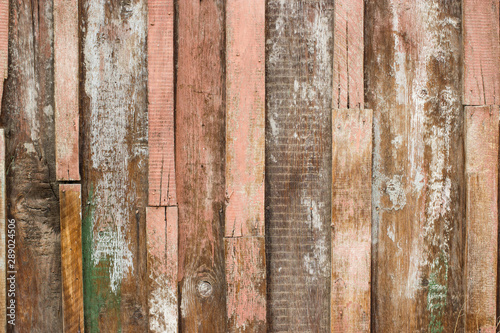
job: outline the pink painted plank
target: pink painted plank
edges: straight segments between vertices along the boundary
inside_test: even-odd
[[[149,0],[148,5],[148,18],[149,22],[148,41],[148,93],[149,107],[148,111],[149,125],[149,206],[162,206],[175,205],[177,201],[176,195],[174,137],[174,26],[174,9],[173,0]]]
[[[56,155],[56,176],[58,181],[80,180],[79,165],[79,75],[78,0],[54,0],[54,42],[55,108]]]
[[[238,238],[225,238],[226,279],[227,287],[227,300],[228,332],[266,332],[266,273],[265,250],[265,237],[238,237]]]
[[[226,5],[226,44],[227,66],[226,91],[227,103],[226,126],[226,213],[225,236],[230,237],[256,235],[264,235],[264,216],[265,116],[264,110],[265,96],[265,0],[249,1],[229,0]]]
[[[8,70],[8,39],[9,17],[9,0],[0,0],[0,105],[2,100],[3,90],[3,81],[7,78]]]
[[[335,1],[334,14],[334,49],[333,72],[333,97],[332,102],[334,108],[364,108],[364,62],[364,0],[339,0]]]
[[[464,0],[462,4],[464,56],[463,83],[465,105],[496,105],[500,104],[500,79],[499,12],[499,4],[498,0]]]
[[[331,332],[370,332],[370,279],[371,257],[371,180],[372,158],[372,110],[355,110],[343,109],[333,110],[332,119],[332,130],[333,134],[332,147],[332,264],[331,291]]]
[[[466,242],[466,304],[465,311],[467,332],[496,332],[497,261],[498,231],[498,159],[499,137],[499,106],[483,106],[481,107],[466,107],[465,151],[466,165]]]
[[[177,290],[178,254],[178,212],[177,207],[147,207],[146,215],[147,225],[147,245],[148,267],[148,293],[149,315],[149,332],[164,332],[173,333],[178,332],[178,294]]]

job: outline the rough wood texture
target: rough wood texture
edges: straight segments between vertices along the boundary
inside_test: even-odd
[[[53,24],[52,20],[53,6],[51,1],[38,1],[12,1],[9,47],[10,66],[8,79],[5,84],[1,116],[1,126],[5,127],[6,143],[6,160],[7,218],[16,220],[16,310],[16,326],[8,325],[8,332],[62,332],[61,265],[59,207],[55,167],[55,149],[53,83]]]
[[[226,39],[227,74],[226,95],[227,104],[226,123],[226,212],[225,237],[253,236],[264,236],[264,211],[265,121],[265,1],[228,0],[226,4]]]
[[[78,0],[54,0],[54,81],[56,148],[56,176],[59,181],[80,180],[79,165],[79,66]]]
[[[0,129],[0,333],[6,333],[6,327],[7,302],[6,283],[6,272],[7,270],[6,259],[12,255],[6,256],[6,250],[7,246],[6,239],[6,174],[5,133],[4,129]]]
[[[148,290],[149,312],[149,332],[163,332],[174,333],[178,331],[178,290],[177,286],[178,264],[178,212],[177,207],[147,207],[147,239],[148,261]]]
[[[174,0],[148,0],[148,98],[149,104],[148,108],[149,128],[149,174],[148,178],[149,188],[149,206],[162,206],[173,205],[177,203],[176,193],[174,147]]]
[[[364,49],[363,41],[364,33],[364,0],[336,0],[334,4],[334,47],[333,70],[333,93],[332,106],[335,108],[364,108],[364,67],[363,63]]]
[[[266,327],[266,274],[265,251],[265,237],[237,237],[237,238],[225,238],[226,279],[227,283],[227,300],[228,332],[267,332]]]
[[[463,65],[463,99],[465,105],[496,105],[500,104],[500,60],[499,17],[499,2],[496,0],[463,0],[462,5],[463,29],[464,60]]]
[[[496,308],[498,225],[498,159],[499,137],[499,106],[490,107],[484,106],[482,107],[466,107],[465,134],[466,179],[467,183],[466,196],[467,241],[466,248],[466,273],[467,285],[465,314],[466,315],[466,332],[496,332]]]
[[[120,1],[90,0],[83,1],[81,13],[83,25],[82,53],[84,66],[82,74],[82,126],[81,131],[83,220],[83,240],[85,308],[85,328],[87,332],[144,332],[148,331],[147,302],[147,286],[146,209],[148,192],[147,181],[148,171],[147,112],[147,78],[146,55],[147,8],[145,0]]]
[[[61,184],[59,187],[60,209],[61,237],[61,262],[62,284],[62,296],[63,304],[62,308],[63,322],[63,331],[68,333],[79,332],[84,332],[83,290],[82,267],[82,237],[81,228],[82,224],[81,205],[81,186],[78,184]]]
[[[273,332],[325,332],[330,330],[330,285],[331,267],[330,263],[331,177],[331,120],[333,28],[333,0],[296,0],[290,1],[268,0],[266,12],[267,35],[266,70],[266,97],[267,105],[266,128],[266,223],[268,278],[268,331]]]
[[[463,331],[464,286],[464,193],[463,118],[461,103],[461,3],[457,1],[442,1],[383,0],[365,2],[365,37],[366,107],[375,110],[374,119],[372,209],[373,238],[372,259],[372,300],[372,328],[374,332],[446,332]]]
[[[331,308],[331,332],[370,332],[370,273],[371,251],[371,196],[372,154],[372,110],[350,110],[333,110],[332,121],[333,138],[332,143],[332,249]]]
[[[224,0],[190,1],[177,1],[177,32],[178,36],[176,98],[176,166],[177,194],[179,205],[179,272],[181,309],[180,324],[181,331],[190,333],[201,332],[226,332],[226,312],[224,254],[223,234],[224,236],[225,174],[225,126],[224,83],[225,43]]]
[[[4,81],[7,77],[8,71],[8,46],[9,14],[9,0],[0,0],[0,102],[1,104],[3,93],[3,89]]]

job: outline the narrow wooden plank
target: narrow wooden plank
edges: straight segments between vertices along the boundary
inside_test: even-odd
[[[339,0],[334,2],[334,45],[333,68],[333,95],[332,104],[334,108],[364,108],[364,68],[363,64],[364,48],[364,0]]]
[[[79,165],[79,54],[79,35],[78,0],[54,0],[54,77],[55,121],[56,159],[56,176],[59,181],[80,180]]]
[[[87,332],[147,332],[148,326],[146,219],[146,209],[148,197],[147,73],[147,0],[112,2],[87,0],[81,2],[82,32],[82,59],[83,63],[82,104],[82,163],[83,235],[85,328]]]
[[[498,227],[498,159],[499,137],[499,106],[465,107],[466,116],[465,139],[467,209],[466,214],[467,223],[466,266],[467,289],[465,314],[466,316],[466,332],[496,332],[496,307]]]
[[[63,317],[63,328],[64,332],[84,332],[83,292],[82,261],[82,237],[81,192],[81,188],[80,184],[59,184],[60,211],[61,235],[61,261],[62,283]]]
[[[14,268],[16,280],[16,298],[8,298],[15,301],[16,311],[15,326],[8,325],[8,332],[63,332],[62,320],[60,227],[58,189],[56,184],[54,114],[53,22],[53,1],[33,1],[10,1],[11,20],[9,35],[10,69],[8,78],[5,82],[0,123],[5,127],[6,143],[6,162],[7,218],[15,220],[16,229],[16,264]]]
[[[499,16],[499,2],[496,0],[464,0],[462,5],[464,58],[463,67],[463,87],[464,95],[463,97],[465,105],[496,105],[500,104],[500,59]]]
[[[149,104],[148,108],[149,128],[148,132],[149,138],[149,174],[148,178],[149,188],[149,206],[165,206],[177,203],[176,192],[174,149],[174,0],[148,0],[148,98]]]
[[[264,210],[265,114],[265,0],[250,1],[230,0],[226,4],[226,95],[227,103],[226,126],[226,164],[225,168],[226,184],[226,214],[225,233],[226,237],[234,237],[256,235],[260,236],[264,235]]]
[[[371,191],[372,159],[372,110],[352,110],[344,109],[342,110],[333,110],[332,121],[333,138],[332,143],[332,249],[331,308],[331,332],[370,332],[370,290],[371,246]]]
[[[7,315],[7,288],[6,284],[7,272],[6,258],[12,258],[15,253],[15,249],[9,250],[6,257],[7,242],[6,231],[6,155],[5,151],[6,147],[5,140],[5,133],[4,129],[0,129],[0,333],[6,333]],[[14,244],[11,239],[10,244]]]
[[[294,0],[290,1],[268,0],[266,6],[266,101],[267,105],[266,118],[266,260],[268,267],[268,298],[267,309],[268,331],[273,332],[328,332],[330,328],[331,234],[331,131],[333,24],[333,0]]]
[[[225,245],[227,296],[228,332],[267,332],[266,317],[266,274],[265,251],[265,238],[261,236],[259,237],[248,237],[226,238]]]
[[[179,272],[181,309],[180,322],[181,331],[190,333],[203,332],[211,333],[226,332],[227,317],[226,312],[224,254],[224,237],[225,173],[225,124],[224,87],[225,13],[223,0],[205,0],[201,1],[177,1],[177,24],[176,31],[178,35],[176,90],[176,165],[177,196],[179,204]]]
[[[147,207],[146,215],[147,231],[148,269],[148,291],[149,313],[149,332],[178,332],[178,292],[177,284],[178,262],[178,211],[177,207]]]
[[[0,102],[1,104],[3,93],[3,89],[4,81],[7,77],[8,71],[8,47],[9,15],[9,0],[0,0]]]
[[[374,110],[373,143],[372,222],[373,227],[372,268],[372,311],[372,331],[377,332],[460,332],[464,330],[463,314],[465,286],[464,258],[465,242],[465,193],[461,67],[462,60],[461,1],[442,1],[382,0],[365,2],[365,64],[366,82],[365,107]]]

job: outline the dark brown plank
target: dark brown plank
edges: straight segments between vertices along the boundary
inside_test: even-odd
[[[464,282],[464,186],[463,119],[461,100],[461,3],[457,1],[442,1],[382,0],[365,3],[365,107],[374,110],[372,221],[373,226],[372,273],[372,326],[374,332],[456,332],[463,332]]]
[[[82,265],[82,237],[81,228],[82,224],[81,205],[81,188],[80,184],[61,184],[59,187],[60,209],[61,237],[61,260],[63,315],[63,329],[65,333],[84,332],[83,290]]]
[[[266,225],[268,277],[268,319],[270,332],[325,332],[330,330],[330,269],[331,173],[331,129],[333,26],[333,0],[284,1],[268,0],[266,11],[267,50],[266,55],[266,97],[267,105],[266,128]]]
[[[370,332],[370,289],[371,237],[371,186],[372,164],[372,110],[355,110],[344,109],[333,110],[332,121],[333,138],[332,143],[332,229],[331,326],[331,332]]]
[[[225,39],[224,0],[204,0],[202,1],[178,1],[176,15],[178,36],[176,90],[176,167],[177,195],[179,206],[179,271],[181,311],[180,320],[180,331],[192,333],[198,332],[217,333],[226,331],[226,312],[224,254],[223,236],[224,232],[225,174],[225,145],[224,67]]]
[[[1,116],[1,126],[5,127],[6,143],[6,160],[7,218],[16,220],[16,264],[14,269],[16,278],[16,317],[15,326],[8,324],[8,332],[63,332],[62,319],[60,230],[58,192],[56,183],[53,82],[53,1],[38,1],[11,1],[10,15],[9,48],[10,67],[8,80],[5,82]]]
[[[81,111],[82,115],[81,140],[82,167],[83,235],[85,327],[87,332],[146,332],[148,328],[146,269],[147,264],[146,231],[146,208],[148,197],[147,178],[148,174],[147,101],[147,73],[146,58],[147,4],[145,0],[110,2],[89,0],[82,3],[82,57],[83,65],[81,90],[82,98]]]

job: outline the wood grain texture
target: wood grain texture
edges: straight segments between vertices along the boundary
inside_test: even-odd
[[[464,278],[465,210],[463,136],[463,117],[461,101],[461,3],[456,1],[440,1],[383,0],[365,3],[365,67],[366,107],[374,110],[372,213],[372,296],[372,331],[377,332],[452,332],[464,331],[463,317],[465,282]]]
[[[467,234],[466,243],[466,273],[467,285],[465,314],[466,322],[466,332],[496,332],[496,308],[498,226],[498,159],[499,137],[499,106],[484,106],[482,107],[465,107],[465,145],[466,195],[467,199],[466,204]]]
[[[54,80],[55,118],[56,162],[56,176],[58,181],[80,180],[79,163],[79,51],[79,35],[78,0],[54,0]]]
[[[372,110],[352,110],[344,109],[342,110],[333,110],[332,121],[333,138],[332,143],[332,256],[331,301],[331,332],[370,332],[370,280],[371,246],[371,191],[372,159]]]
[[[225,41],[224,0],[204,0],[202,1],[178,1],[176,10],[178,42],[177,55],[176,110],[176,167],[177,195],[179,206],[179,272],[181,309],[180,322],[180,331],[189,333],[202,332],[226,332],[227,315],[226,310],[224,255],[223,237],[224,233],[225,179],[225,108],[224,99]]]
[[[177,204],[175,173],[174,122],[174,0],[148,0],[148,7],[148,110],[149,128],[148,132],[149,138],[149,174],[148,178],[149,188],[149,206],[162,206],[173,205]]]
[[[227,289],[227,298],[228,332],[267,332],[266,317],[266,274],[265,251],[265,237],[238,237],[225,239],[225,257]]]
[[[84,332],[83,290],[82,263],[82,229],[81,200],[81,184],[59,184],[60,211],[61,235],[61,273],[62,277],[63,325],[63,331],[68,333],[79,332]]]
[[[463,0],[462,5],[464,58],[463,67],[463,100],[465,105],[496,105],[500,104],[500,59],[499,16],[499,2],[495,0]]]
[[[6,275],[7,267],[6,257],[11,259],[12,253],[10,253],[6,256],[7,247],[6,226],[6,154],[5,133],[4,129],[0,129],[0,333],[6,333],[7,315],[7,288],[6,283],[7,273]]]
[[[16,326],[8,325],[7,332],[62,332],[61,262],[60,239],[59,204],[55,167],[55,154],[53,49],[53,1],[12,1],[10,10],[9,53],[10,65],[8,78],[5,83],[0,124],[5,128],[6,142],[6,166],[7,218],[15,219],[16,225],[16,317]]]
[[[178,332],[178,290],[177,286],[178,264],[178,211],[177,207],[147,207],[146,215],[147,225],[148,274],[149,327],[149,332]]]
[[[226,74],[226,98],[227,102],[226,123],[226,208],[225,237],[252,236],[264,236],[264,190],[265,142],[265,0],[254,1],[230,0],[226,2]]]
[[[146,209],[148,198],[147,178],[148,174],[147,107],[147,76],[146,57],[147,6],[145,0],[119,1],[91,0],[82,2],[82,54],[84,66],[82,74],[82,111],[81,144],[82,164],[83,232],[85,328],[86,332],[144,332],[148,331],[147,286]]]
[[[363,41],[364,33],[364,0],[336,0],[334,4],[334,45],[333,68],[333,93],[332,104],[334,108],[364,108],[364,67],[363,63],[364,49]]]
[[[330,234],[331,214],[331,129],[333,26],[333,0],[284,1],[271,0],[267,2],[266,13],[267,48],[266,53],[266,101],[267,105],[266,130],[266,251],[268,270],[268,291],[267,315],[269,332],[325,332],[330,330],[330,300],[331,256]]]
[[[9,20],[9,0],[0,0],[0,104],[2,100],[3,92],[4,79],[6,79],[8,74],[8,56]]]

